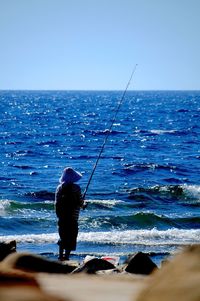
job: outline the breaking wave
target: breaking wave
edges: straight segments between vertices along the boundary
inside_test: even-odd
[[[150,230],[137,230],[117,231],[95,232],[80,232],[78,236],[78,242],[89,242],[95,244],[112,244],[114,245],[119,244],[142,245],[173,245],[182,246],[192,244],[199,243],[200,237],[200,229],[192,230],[183,230],[174,228],[163,231],[158,230],[154,228]],[[6,241],[15,240],[19,243],[31,243],[36,244],[53,243],[57,242],[58,238],[58,233],[42,233],[40,234],[12,235],[4,236],[0,236],[0,241]]]

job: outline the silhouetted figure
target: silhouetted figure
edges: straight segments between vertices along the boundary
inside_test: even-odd
[[[56,190],[55,203],[56,214],[58,219],[58,231],[60,238],[58,242],[59,248],[59,260],[69,260],[69,255],[72,250],[76,250],[76,246],[78,231],[78,221],[80,209],[84,204],[82,198],[80,186],[74,183],[80,180],[82,176],[80,173],[69,167],[64,169],[63,173],[60,179],[60,183]]]

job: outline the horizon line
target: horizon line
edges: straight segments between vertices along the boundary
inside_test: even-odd
[[[0,89],[0,92],[7,91],[16,91],[21,92],[19,91],[41,92],[59,92],[57,91],[66,92],[96,92],[94,91],[101,92],[120,92],[125,90],[123,89]],[[161,91],[159,92],[166,91],[200,91],[200,89],[129,89],[131,90],[127,90],[127,92],[140,92]]]

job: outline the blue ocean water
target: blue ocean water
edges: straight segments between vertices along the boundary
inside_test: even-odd
[[[73,254],[74,258],[82,258],[88,254],[98,256],[109,255],[118,255],[123,260],[130,254],[140,251],[149,253],[156,262],[190,244],[200,243],[200,103],[200,91],[128,91],[118,114],[87,193],[88,207],[80,213],[78,244],[77,249]],[[0,151],[1,155],[0,194],[0,241],[17,240],[18,250],[26,250],[57,259],[57,226],[54,208],[54,195],[58,180],[64,167],[71,166],[83,173],[80,185],[84,191],[96,160],[109,128],[117,106],[122,96],[122,91],[0,91]]]

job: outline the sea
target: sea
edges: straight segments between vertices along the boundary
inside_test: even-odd
[[[84,192],[103,144],[107,140],[86,193],[87,209],[80,211],[77,249],[72,252],[71,258],[80,262],[88,255],[98,257],[110,255],[119,258],[119,262],[125,262],[128,256],[140,252],[147,253],[156,264],[160,265],[162,261],[174,255],[186,246],[200,243],[200,91],[127,91],[117,114],[116,109],[122,99],[123,91],[1,91],[0,92],[0,152],[1,156],[0,191],[0,241],[17,240],[17,251],[24,251],[42,255],[52,259],[58,259],[58,242],[57,222],[54,205],[55,191],[64,167],[72,167],[82,173],[83,177],[78,183]]]

